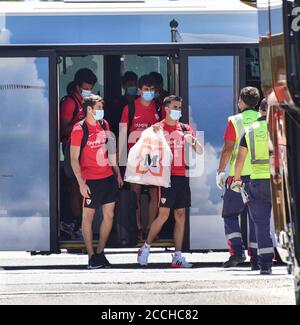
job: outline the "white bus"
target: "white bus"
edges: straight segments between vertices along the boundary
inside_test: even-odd
[[[66,93],[66,87],[78,69],[83,67],[92,69],[99,79],[94,91],[101,94],[107,103],[121,95],[121,75],[127,70],[133,71],[139,76],[154,71],[161,72],[167,92],[181,95],[184,100],[184,111],[183,122],[190,122],[196,130],[204,132],[205,157],[202,177],[191,178],[192,198],[192,207],[188,212],[184,250],[194,251],[227,250],[221,213],[222,207],[222,192],[215,186],[215,176],[228,116],[237,112],[237,101],[240,88],[246,85],[260,86],[258,44],[258,21],[256,8],[237,0],[137,0],[113,1],[28,2],[0,2],[0,98],[1,108],[0,131],[0,250],[18,250],[36,252],[56,252],[63,248],[84,248],[82,241],[66,240],[60,236],[60,221],[62,217],[61,182],[60,174],[61,162],[59,135],[59,101]],[[160,248],[172,246],[171,218],[156,243]],[[122,247],[113,235],[108,244],[112,247]],[[95,229],[95,240],[98,235]]]

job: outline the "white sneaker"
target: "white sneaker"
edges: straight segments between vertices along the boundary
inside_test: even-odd
[[[147,266],[148,262],[148,258],[150,253],[150,250],[142,247],[142,248],[139,249],[138,254],[137,260],[140,265],[143,266]]]
[[[174,255],[173,254],[172,265],[171,263],[171,268],[192,268],[193,266],[193,264],[187,262],[185,258],[183,257],[181,257],[179,258]]]

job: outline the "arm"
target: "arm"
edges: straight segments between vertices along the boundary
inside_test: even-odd
[[[128,139],[127,134],[127,124],[125,124],[121,126],[120,131],[119,138],[118,151],[118,155],[119,165],[124,166],[122,165],[126,166],[127,156],[127,143]]]
[[[81,172],[79,160],[80,151],[80,147],[75,146],[71,146],[70,148],[71,164],[72,168],[78,182],[80,189],[81,195],[85,198],[90,198],[89,196],[91,193],[89,188],[86,184],[82,177]]]
[[[245,161],[248,153],[248,148],[241,146],[239,146],[239,149],[237,158],[235,166],[235,178],[234,176],[235,181],[240,181],[241,179],[241,173],[244,166]]]
[[[61,116],[60,120],[61,124],[60,128],[61,132],[61,137],[64,139],[69,139],[74,123],[72,123],[74,111],[75,111],[76,105],[74,101],[68,97],[62,104],[60,110],[60,116]]]
[[[119,187],[120,189],[124,185],[121,174],[118,164],[117,160],[116,147],[116,142],[114,137],[112,136],[111,135],[108,139],[108,157],[109,163],[113,170],[115,175],[116,175]]]
[[[233,150],[234,150],[235,142],[231,141],[225,141],[225,143],[222,150],[219,166],[218,171],[218,173],[224,172],[225,169],[231,157]]]
[[[128,131],[129,115],[129,111],[128,106],[126,106],[123,111],[120,123],[119,143],[118,144],[118,158],[119,166],[126,166],[127,160],[127,153],[128,139],[128,135],[129,129]]]
[[[192,145],[193,150],[199,155],[202,155],[203,153],[203,149],[202,145],[198,142],[197,138],[191,134],[186,134],[185,137],[185,141],[191,145]]]
[[[70,133],[71,133],[73,127],[72,123],[72,119],[68,119],[64,118],[65,119],[61,119],[61,137],[67,139],[70,137]]]
[[[204,151],[202,145],[201,146],[200,142],[198,142],[197,138],[193,138],[193,140],[192,147],[195,152],[199,155],[202,155]]]

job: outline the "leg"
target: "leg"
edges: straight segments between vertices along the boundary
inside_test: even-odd
[[[178,209],[174,211],[175,224],[174,233],[175,250],[177,251],[181,251],[182,249],[184,236],[185,228],[185,218],[186,216],[185,209]]]
[[[244,247],[242,243],[242,237],[239,220],[239,216],[238,215],[234,215],[229,217],[224,218],[224,222],[225,234],[226,237],[229,250],[231,256],[243,256],[244,254]]]
[[[154,220],[151,226],[146,242],[149,245],[151,245],[153,241],[154,241],[156,237],[160,232],[163,226],[168,219],[170,214],[170,209],[168,208],[160,208],[158,217]]]
[[[261,269],[271,268],[274,254],[273,242],[270,235],[270,229],[271,207],[271,203],[255,200],[249,205],[250,209],[250,214],[255,226],[256,235],[258,247],[258,262]]]
[[[137,184],[131,184],[131,190],[136,193],[137,203],[136,218],[138,231],[140,231],[142,230],[141,217],[141,185]]]
[[[225,190],[222,216],[224,219],[225,234],[229,248],[230,256],[236,256],[240,257],[244,255],[244,247],[242,241],[242,237],[239,220],[239,215],[244,209],[244,205],[240,193],[233,192],[229,187]]]
[[[84,239],[87,251],[89,258],[93,255],[94,255],[93,244],[93,238],[92,225],[95,213],[95,209],[85,208],[83,209],[83,213],[82,230]]]
[[[153,222],[157,216],[158,210],[158,197],[157,193],[158,189],[156,188],[150,188],[149,191],[150,200],[149,203],[149,218],[148,223],[147,230],[149,230]]]
[[[103,220],[100,227],[100,236],[98,245],[97,249],[97,253],[101,253],[103,252],[107,242],[109,235],[110,235],[113,223],[115,204],[115,202],[111,203],[110,203],[103,205],[102,209],[103,213]]]
[[[255,225],[251,217],[250,218],[249,208],[248,210],[248,254],[250,257],[252,262],[253,261],[257,261],[257,252],[258,248],[256,235],[255,226]]]
[[[271,205],[270,181],[260,180],[251,183],[250,188],[250,192],[253,200],[249,202],[249,206],[250,216],[255,224],[255,228],[258,247],[258,261],[259,267],[263,270],[271,268],[274,254],[273,242],[270,233],[270,226],[272,203]]]

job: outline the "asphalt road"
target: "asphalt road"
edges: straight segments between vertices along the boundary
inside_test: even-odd
[[[83,255],[73,255],[64,253],[60,255],[42,256],[31,256],[26,253],[0,253],[0,304],[81,304],[112,305],[116,304],[127,305],[131,304],[156,305],[195,305],[220,304],[224,305],[235,304],[295,304],[293,278],[288,274],[284,265],[274,267],[273,276],[261,276],[258,271],[250,271],[249,263],[233,269],[222,269],[222,263],[228,256],[224,253],[194,254],[186,254],[187,260],[195,263],[193,269],[168,269],[171,257],[170,252],[153,252],[150,257],[148,268],[140,268],[136,263],[136,250],[118,252],[111,249],[106,257],[115,265],[113,269],[86,270],[87,257]]]

